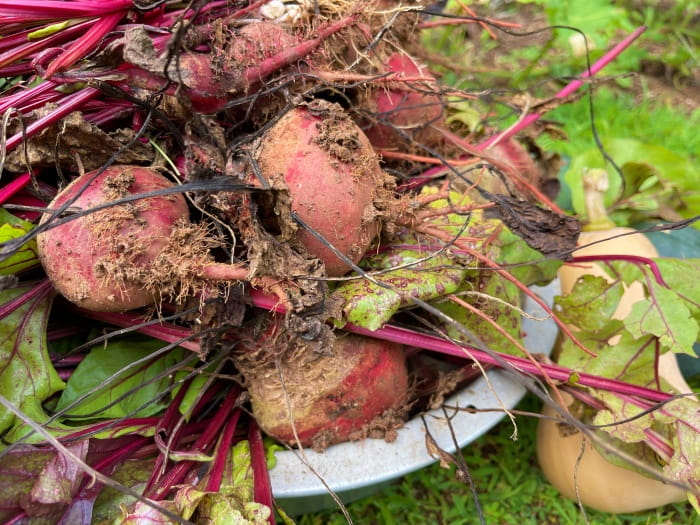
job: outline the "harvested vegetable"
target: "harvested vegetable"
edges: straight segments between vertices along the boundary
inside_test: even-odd
[[[247,272],[244,268],[215,263],[208,252],[216,243],[205,230],[190,223],[188,206],[183,196],[178,193],[136,199],[132,202],[110,205],[114,201],[174,187],[173,183],[152,169],[135,166],[113,166],[107,169],[83,175],[66,187],[50,204],[48,208],[58,210],[66,206],[88,213],[39,234],[37,238],[38,253],[44,269],[58,291],[77,305],[97,311],[119,311],[130,310],[160,302],[164,298],[175,299],[203,289],[207,279],[245,279]],[[55,217],[51,214],[44,214],[43,222]],[[94,207],[105,207],[91,213]]]
[[[578,247],[573,255],[579,258],[590,255],[629,255],[650,258],[658,257],[658,253],[651,241],[642,234],[629,227],[616,227],[608,217],[603,201],[603,194],[608,188],[607,172],[602,169],[593,169],[584,174],[583,179],[585,191],[584,195],[587,217],[587,221],[579,238]],[[596,275],[612,280],[599,263],[582,261],[565,265],[558,271],[563,294],[569,294],[578,278],[584,275]],[[634,303],[644,297],[643,285],[639,282],[630,284],[625,290],[624,296],[617,311],[613,314],[613,318],[622,319],[626,317]]]
[[[542,412],[543,417],[538,424],[537,433],[537,456],[538,462],[546,478],[563,496],[600,511],[614,513],[630,513],[659,507],[671,503],[684,501],[687,497],[686,490],[634,470],[629,466],[619,466],[603,456],[581,432],[557,421],[557,412],[550,407],[545,407]],[[570,397],[565,395],[566,400],[571,401]]]
[[[659,471],[656,478],[609,453],[604,454],[579,430],[556,420],[557,413],[551,406],[545,406],[537,430],[537,459],[547,480],[565,496],[597,510],[614,513],[638,512],[685,500],[688,490],[665,481],[663,473]],[[576,285],[584,287],[585,282],[577,282],[585,276],[596,276],[615,284],[615,279],[602,267],[606,260],[614,260],[616,256],[647,259],[659,257],[655,247],[644,235],[631,228],[616,227],[609,219],[602,199],[607,186],[607,171],[600,169],[587,171],[583,176],[584,194],[588,221],[579,239],[582,248],[576,250],[573,262],[562,266],[559,272],[563,294],[570,294]],[[667,351],[652,366],[658,366],[658,377],[679,394],[693,393],[681,375],[674,352]],[[610,311],[612,320],[626,320],[633,308],[634,304],[645,299],[647,294],[643,282],[635,281],[624,284],[614,311]],[[568,410],[575,410],[574,398],[565,393],[561,393]],[[608,345],[613,348],[620,339],[620,334],[609,338]]]
[[[430,130],[430,126],[438,126],[442,124],[444,100],[434,92],[436,88],[436,82],[425,66],[418,64],[414,58],[407,54],[395,53],[386,60],[386,72],[396,75],[399,81],[392,87],[387,88],[379,86],[365,95],[368,99],[358,102],[376,121],[366,127],[365,132],[374,148],[395,148],[401,145],[409,149],[412,139],[420,143],[429,143],[439,137],[439,133]]]
[[[258,159],[261,175],[274,189],[288,194],[289,204],[283,199],[278,199],[275,212],[280,216],[280,229],[294,231],[308,252],[322,260],[328,276],[339,276],[348,272],[351,266],[336,254],[335,249],[354,263],[360,260],[378,234],[381,227],[383,212],[393,200],[389,191],[393,180],[381,170],[378,158],[364,133],[345,113],[339,105],[317,101],[304,107],[295,108],[282,117],[264,136],[259,146]],[[298,226],[291,217],[292,212],[302,221]]]
[[[270,362],[270,348],[239,358],[239,365],[246,378],[246,385],[251,397],[253,413],[260,427],[270,435],[286,443],[322,450],[335,443],[369,437],[391,439],[404,420],[406,408],[409,401],[409,380],[404,351],[401,345],[350,334],[338,334],[332,346],[317,352],[304,351],[302,343],[296,342],[289,348],[282,348],[284,359]],[[264,340],[265,346],[271,344],[271,340]]]

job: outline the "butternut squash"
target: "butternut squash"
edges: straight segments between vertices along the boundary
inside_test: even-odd
[[[588,507],[609,513],[627,513],[650,509],[686,499],[686,492],[677,487],[611,463],[604,458],[580,432],[567,433],[555,420],[543,418],[539,422],[537,432],[537,457],[546,479],[565,497],[581,502]],[[602,197],[608,183],[607,174],[604,170],[590,170],[584,177],[585,200],[588,219],[578,243],[582,246],[601,241],[576,251],[575,255],[629,254],[652,258],[659,256],[654,246],[641,232],[617,238],[610,238],[620,234],[635,232],[632,228],[616,227],[608,217]],[[598,263],[564,265],[560,270],[559,277],[563,294],[570,293],[578,279],[585,274],[596,275],[611,279]],[[681,374],[674,354],[667,352],[660,358],[659,373],[678,393],[691,391]],[[644,298],[644,289],[641,283],[635,282],[626,288],[613,318],[624,319],[629,313],[633,304]],[[556,417],[555,409],[545,406],[543,416]],[[564,394],[566,403],[573,401],[571,397]]]

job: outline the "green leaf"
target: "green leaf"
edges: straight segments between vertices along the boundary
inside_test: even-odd
[[[430,246],[423,250],[425,241],[412,234],[402,234],[395,237],[381,253],[370,255],[361,261],[362,268],[369,270],[385,270],[372,276],[380,284],[376,284],[367,279],[358,279],[346,281],[336,287],[333,296],[342,302],[343,318],[336,321],[341,325],[346,321],[373,330],[380,328],[401,308],[413,305],[413,299],[428,301],[455,292],[466,275],[465,262],[448,253],[431,254],[439,251],[441,245]],[[427,219],[423,223],[455,237],[472,237],[482,240],[494,232],[500,223],[496,220],[484,218],[482,210],[476,210],[468,217],[454,213],[441,213]],[[451,191],[449,203],[446,199],[431,201],[427,207],[439,210],[448,209],[450,205],[467,206],[471,201],[470,197]],[[423,197],[438,192],[435,188],[427,187],[422,192]],[[474,249],[480,249],[476,242]]]
[[[63,389],[65,385],[56,372],[48,356],[46,337],[47,322],[52,302],[52,295],[41,295],[28,301],[0,320],[0,390],[0,394],[33,420],[40,423],[48,419],[41,404],[53,394]],[[0,433],[4,432],[20,422],[13,413],[2,407],[0,411]],[[4,304],[20,296],[31,289],[28,285],[0,292],[0,304]]]
[[[656,336],[663,347],[667,348],[676,353],[686,353],[694,356],[693,344],[697,341],[698,331],[698,322],[692,317],[689,309],[683,302],[678,300],[678,295],[673,291],[658,285],[653,287],[649,297],[632,305],[632,310],[625,320],[625,325],[632,335],[638,338],[648,335]]]
[[[113,523],[115,517],[120,515],[120,507],[127,507],[135,503],[136,499],[130,495],[111,487],[104,487],[96,499],[93,510],[93,524],[98,525],[107,525]],[[129,488],[141,494],[154,468],[154,460],[138,460],[132,459],[121,464],[110,476],[115,481]]]
[[[597,357],[592,356],[584,352],[567,339],[562,343],[558,362],[563,366],[571,368],[575,371],[623,381],[643,386],[656,387],[655,356],[654,338],[650,335],[640,339],[634,338],[628,331],[624,330],[622,321],[611,320],[608,324],[596,332],[577,332],[576,336],[585,346],[595,353]]]
[[[700,275],[700,259],[696,258],[676,259],[678,258],[658,258],[654,259],[665,282],[689,310],[694,319],[700,323],[700,279],[692,278],[688,276],[693,276]]]
[[[174,500],[177,511],[186,519],[196,516],[196,523],[222,523],[240,525],[268,525],[271,509],[262,504],[254,502],[254,483],[248,441],[242,439],[228,451],[219,451],[217,445],[217,453],[227,453],[227,458],[220,486],[218,492],[209,492],[202,489],[208,485],[209,472],[199,482],[196,487],[191,485],[181,487],[177,492]]]
[[[575,326],[581,330],[596,332],[603,330],[609,322],[616,310],[624,291],[624,287],[621,281],[610,282],[600,276],[583,275],[577,282],[569,295],[555,297],[555,312],[564,323]]]
[[[700,479],[700,464],[697,460],[700,455],[700,404],[696,397],[684,397],[671,400],[659,409],[644,413],[642,408],[633,403],[629,403],[610,393],[599,392],[595,395],[605,403],[608,408],[597,413],[592,423],[605,426],[601,429],[614,438],[625,443],[637,443],[642,447],[635,450],[635,456],[654,468],[658,468],[658,457],[652,453],[648,445],[641,445],[648,439],[647,432],[651,430],[673,447],[673,454],[663,466],[663,474],[670,479],[696,487]]]
[[[491,319],[516,341],[522,342],[521,325],[521,291],[512,283],[493,271],[471,271],[472,276],[468,281],[472,288],[464,287],[462,292],[457,294],[462,300],[475,307],[487,317]],[[478,341],[465,341],[474,344],[484,344],[492,350],[514,355],[521,355],[522,353],[507,336],[500,333],[492,324],[460,305],[452,301],[444,301],[434,305],[476,337]],[[448,335],[453,338],[464,341],[464,334],[451,325],[446,323],[445,329]]]
[[[544,260],[541,253],[528,246],[526,242],[507,228],[503,228],[498,238],[498,249],[493,255],[494,260],[505,267],[510,273],[526,286],[547,284],[555,278],[558,270],[561,265],[561,261],[552,259]]]
[[[664,406],[663,414],[669,418],[671,442],[674,449],[674,454],[663,470],[665,475],[671,479],[679,481],[691,482],[696,488],[700,482],[700,438],[700,404],[695,397],[686,397],[673,400]]]
[[[181,414],[188,420],[192,415],[192,410],[194,406],[207,386],[212,380],[212,376],[220,366],[219,361],[211,363],[198,374],[191,378],[190,384],[181,401],[178,408]],[[171,399],[174,399],[183,385],[182,380],[192,372],[189,367],[176,371],[174,375],[175,381],[178,385],[171,391]]]
[[[430,263],[393,271],[377,276],[376,280],[389,288],[376,284],[366,279],[359,279],[345,282],[334,290],[333,296],[341,298],[343,302],[344,321],[373,330],[380,328],[401,308],[412,305],[414,297],[426,301],[457,291],[467,271],[461,268],[429,269],[441,263],[448,266],[454,264],[449,258],[442,256],[431,259]]]
[[[11,275],[38,264],[38,258],[36,245],[36,241],[33,239],[23,245],[14,253],[6,259],[0,262],[0,275]],[[15,216],[4,209],[0,209],[0,244],[21,237],[34,228],[34,225]]]
[[[42,516],[55,523],[59,520],[66,507],[71,504],[83,478],[83,471],[74,461],[57,450],[28,446],[14,448],[0,457],[0,510],[13,509],[15,514],[23,510],[30,516]],[[67,449],[83,461],[88,453],[88,441],[80,442],[66,445]]]
[[[57,404],[57,410],[62,410],[88,392],[93,392],[78,405],[69,409],[68,419],[118,418],[123,417],[146,417],[157,413],[167,406],[168,396],[158,399],[159,395],[166,391],[172,380],[169,376],[157,378],[165,371],[184,358],[184,350],[176,349],[153,359],[146,359],[164,346],[161,341],[143,336],[130,336],[130,337],[110,342],[105,346],[95,346],[72,374]],[[146,361],[134,367],[129,365],[142,359]],[[117,378],[109,380],[115,373]]]
[[[623,175],[624,185],[621,196],[624,199],[633,197],[645,189],[649,189],[650,184],[658,184],[658,172],[653,166],[647,163],[639,162],[627,162],[621,166]]]
[[[598,149],[594,148],[580,153],[573,158],[563,178],[570,189],[573,209],[578,214],[585,217],[584,195],[581,175],[585,169],[602,168],[608,172],[610,184],[605,194],[605,203],[608,208],[630,207],[639,210],[653,206],[660,211],[674,203],[683,217],[690,217],[700,214],[700,202],[697,196],[697,188],[700,184],[700,172],[689,159],[655,144],[647,144],[631,138],[611,138],[602,140],[606,151],[622,169],[624,181],[613,167],[609,166]],[[623,196],[631,202],[623,201],[619,202]],[[629,190],[623,190],[624,186],[629,186]],[[656,207],[652,201],[657,201]],[[638,191],[632,192],[635,187]]]

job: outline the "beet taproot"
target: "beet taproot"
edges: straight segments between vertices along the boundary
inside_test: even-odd
[[[136,199],[130,202],[117,204],[86,214],[40,233],[37,237],[39,258],[54,287],[70,301],[84,308],[97,311],[125,311],[153,304],[164,298],[179,299],[202,290],[207,280],[234,280],[247,278],[247,268],[214,262],[209,253],[218,243],[209,236],[205,228],[190,223],[188,206],[181,193],[173,193]],[[119,165],[80,176],[58,194],[48,207],[53,211],[71,200],[69,209],[78,212],[107,204],[119,199],[170,188],[174,184],[152,168]],[[45,213],[41,222],[55,220],[51,213]]]
[[[283,116],[265,135],[259,145],[257,159],[262,175],[273,188],[287,193],[291,202],[287,205],[279,199],[275,211],[280,217],[280,228],[283,233],[291,228],[309,253],[323,261],[329,276],[339,276],[348,272],[352,267],[339,257],[322,241],[302,226],[295,226],[292,213],[339,251],[355,263],[361,259],[381,229],[383,215],[388,207],[394,179],[382,171],[378,158],[365,135],[339,105],[322,101],[315,101],[307,105],[296,107]]]
[[[443,140],[439,133],[431,130],[429,126],[443,124],[444,99],[435,92],[436,80],[427,69],[408,54],[396,53],[389,57],[386,64],[386,72],[398,75],[400,79],[389,87],[378,86],[371,90],[361,105],[365,107],[372,117],[373,122],[363,128],[373,146],[382,149],[402,147],[412,140],[430,143]]]
[[[211,38],[206,43],[212,48],[207,52],[183,51],[171,58],[165,54],[156,57],[156,50],[145,31],[138,29],[129,30],[124,53],[126,62],[119,70],[120,74],[129,84],[151,91],[163,91],[167,94],[179,96],[198,113],[216,113],[239,97],[259,90],[267,79],[295,63],[308,58],[327,38],[356,23],[356,15],[351,15],[319,27],[313,38],[302,40],[290,34],[277,24],[264,21],[249,23],[235,29],[229,28],[224,33],[231,32],[230,38],[216,39],[217,31],[202,31]],[[166,89],[165,81],[174,83]]]
[[[260,427],[268,434],[286,443],[321,449],[336,443],[369,437],[390,438],[403,419],[403,409],[408,400],[409,380],[404,351],[401,345],[356,335],[345,334],[336,338],[331,348],[322,353],[298,352],[287,354],[286,358],[262,367],[242,368],[251,398],[253,413]]]

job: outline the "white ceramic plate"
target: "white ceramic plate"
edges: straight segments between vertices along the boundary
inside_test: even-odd
[[[377,438],[335,445],[320,453],[305,449],[304,454],[313,471],[302,462],[299,451],[284,451],[277,453],[277,464],[270,472],[274,496],[281,506],[291,515],[311,512],[336,505],[330,496],[324,482],[346,503],[370,494],[385,484],[437,461],[426,449],[425,426],[421,418],[414,418],[398,431],[398,438],[391,444]],[[487,374],[491,387],[483,377],[447,399],[445,404],[449,406],[474,406],[478,408],[514,407],[525,395],[525,387],[510,380],[503,371],[493,370]],[[546,315],[534,301],[527,299],[524,309],[532,318],[524,318],[525,345],[531,353],[550,354],[557,335],[557,327],[552,320],[542,320]],[[450,420],[460,448],[465,446],[487,432],[505,416],[502,412],[468,413],[461,410]],[[456,448],[443,411],[439,409],[427,413],[425,418],[430,432],[440,448],[453,453]],[[559,292],[558,282],[544,287],[532,287],[533,291],[551,305],[555,294]],[[500,400],[495,398],[493,391],[497,392]]]

